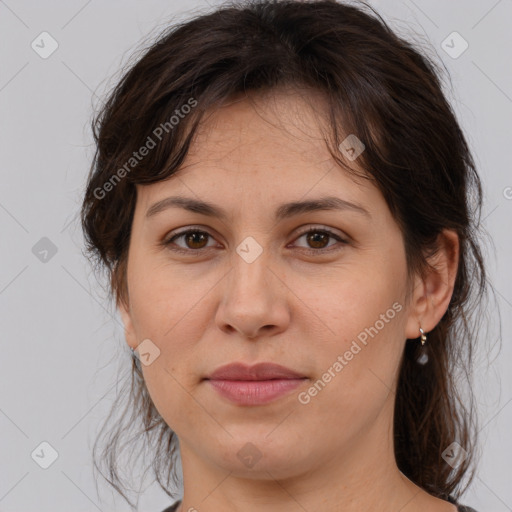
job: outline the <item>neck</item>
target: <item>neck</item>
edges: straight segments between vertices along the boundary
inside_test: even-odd
[[[269,512],[290,512],[300,510],[318,510],[321,505],[322,512],[359,512],[363,510],[378,510],[384,512],[419,512],[435,499],[406,478],[399,470],[395,461],[391,428],[385,428],[378,422],[389,422],[389,416],[384,415],[366,432],[360,433],[341,454],[328,451],[312,465],[291,465],[286,476],[276,478],[276,473],[270,465],[261,465],[258,472],[241,474],[236,467],[227,466],[221,468],[208,462],[206,458],[199,456],[186,441],[180,440],[180,449],[183,471],[184,495],[179,512],[199,510],[203,512],[228,512],[232,511],[255,512],[263,509]],[[387,439],[382,439],[382,432],[388,432]]]

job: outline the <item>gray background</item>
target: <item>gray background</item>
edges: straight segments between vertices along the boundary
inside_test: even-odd
[[[210,7],[205,2],[72,0],[47,2],[0,0],[1,67],[0,72],[1,149],[0,210],[1,233],[0,300],[1,315],[0,398],[0,511],[38,512],[130,510],[101,480],[97,491],[92,471],[91,450],[93,438],[115,395],[116,376],[130,365],[120,322],[82,254],[83,244],[77,213],[94,148],[89,127],[93,107],[118,77],[117,73],[143,39],[157,33],[169,22]],[[487,259],[502,315],[503,346],[495,345],[498,321],[495,309],[489,319],[489,333],[482,337],[475,381],[482,428],[482,456],[478,477],[462,501],[482,512],[512,511],[511,461],[512,391],[511,365],[512,293],[510,218],[512,210],[511,141],[512,87],[510,62],[512,5],[511,0],[461,1],[385,1],[371,2],[400,34],[430,43],[430,52],[446,65],[452,78],[452,88],[446,89],[471,145],[485,186],[484,223],[496,246],[489,246]],[[158,511],[171,503],[164,493],[148,482],[140,500],[140,509]],[[35,463],[30,454],[45,440],[58,452],[58,459],[46,470]],[[30,45],[45,30],[58,42],[58,49],[44,60]],[[447,53],[441,43],[455,30],[470,44],[467,50],[455,59]],[[461,50],[460,41],[455,40],[452,51]]]

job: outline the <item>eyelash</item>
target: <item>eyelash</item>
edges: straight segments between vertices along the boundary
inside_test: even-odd
[[[204,234],[212,238],[214,237],[206,231],[196,228],[189,228],[189,229],[176,233],[166,240],[162,242],[163,245],[174,252],[184,254],[191,255],[192,253],[196,253],[196,255],[207,249],[212,249],[207,247],[200,249],[185,249],[178,247],[172,247],[173,241],[188,234],[197,233]],[[337,234],[327,228],[323,228],[312,227],[298,234],[296,240],[310,233],[320,233],[329,235],[329,237],[337,240],[340,244],[344,245],[348,244],[348,241],[343,239]],[[333,251],[333,246],[321,249],[304,248],[300,248],[302,252],[312,255],[324,254]]]

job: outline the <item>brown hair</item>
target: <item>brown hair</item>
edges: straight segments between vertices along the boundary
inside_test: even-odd
[[[401,364],[396,397],[394,425],[395,453],[399,469],[411,480],[434,496],[446,499],[458,489],[463,478],[469,476],[466,487],[473,479],[477,429],[473,393],[462,399],[459,377],[470,387],[471,366],[477,326],[476,306],[481,306],[488,284],[478,238],[482,200],[481,184],[468,145],[442,89],[441,74],[436,64],[391,30],[373,8],[362,2],[357,6],[328,1],[263,1],[231,3],[166,29],[125,74],[92,122],[96,150],[82,207],[81,218],[88,250],[100,268],[107,270],[116,302],[127,301],[126,260],[136,197],[136,184],[151,184],[171,177],[181,165],[203,114],[242,93],[271,90],[284,86],[313,88],[321,92],[328,105],[328,132],[324,138],[335,161],[355,175],[340,153],[339,144],[347,134],[355,134],[366,146],[357,163],[367,172],[362,178],[372,180],[382,193],[404,237],[409,275],[426,271],[429,256],[435,253],[438,234],[445,228],[456,230],[460,241],[460,257],[453,295],[446,314],[429,334],[430,362],[423,366],[416,364],[418,343],[407,344]],[[168,495],[172,476],[176,485],[177,438],[155,409],[145,385],[137,358],[133,355],[127,407],[110,431],[106,427],[120,404],[119,398],[103,428],[105,447],[94,466],[107,465],[105,478],[127,499],[117,463],[124,433],[131,432],[136,422],[143,421],[137,437],[148,445],[155,478]],[[469,454],[456,469],[444,462],[442,452],[456,440]],[[133,161],[133,153],[150,141],[157,143],[143,158]]]

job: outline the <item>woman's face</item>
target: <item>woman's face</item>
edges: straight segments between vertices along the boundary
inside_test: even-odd
[[[182,459],[256,478],[282,478],[302,474],[328,464],[336,464],[344,457],[371,457],[392,450],[392,420],[395,382],[406,338],[419,337],[417,312],[406,303],[406,263],[403,238],[380,192],[371,183],[355,183],[333,160],[325,146],[317,124],[318,115],[296,95],[277,95],[259,100],[257,112],[247,100],[226,105],[208,118],[196,138],[181,170],[169,180],[139,188],[131,235],[127,274],[130,307],[121,306],[128,344],[135,349],[144,341],[140,351],[144,378],[154,403],[162,417],[179,438]],[[219,367],[236,362],[250,366],[262,362],[278,363],[303,377],[290,383],[216,383],[232,390],[235,398],[226,397],[208,377]],[[222,217],[203,208],[194,210],[170,202],[155,209],[155,204],[173,197],[210,204]],[[267,391],[275,385],[289,390],[272,398]],[[310,207],[331,197],[331,207]],[[192,227],[200,233],[177,236]],[[261,398],[250,399],[250,389]]]

